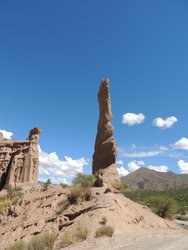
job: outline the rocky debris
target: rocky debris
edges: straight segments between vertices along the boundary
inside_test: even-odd
[[[0,250],[7,246],[17,241],[22,240],[28,241],[34,236],[47,231],[52,232],[56,234],[65,226],[69,226],[69,218],[63,215],[60,204],[67,201],[67,191],[57,187],[49,187],[47,191],[36,191],[34,190],[30,193],[26,193],[21,202],[10,207],[7,217],[5,216],[0,217],[0,221],[2,226],[0,226]]]
[[[38,143],[41,130],[40,128],[33,128],[30,132],[27,140],[23,141],[19,141],[8,139],[3,138],[2,133],[0,136],[0,189],[2,189],[5,184],[9,184],[15,186],[20,183],[24,183],[28,182],[33,183],[37,183],[38,179],[39,161]]]
[[[104,79],[101,84],[98,95],[99,111],[99,120],[97,129],[97,133],[95,145],[95,151],[93,157],[93,161],[92,170],[93,174],[97,175],[96,186],[103,186],[113,182],[117,179],[119,180],[118,174],[116,166],[116,143],[114,137],[114,132],[113,127],[111,122],[112,120],[111,101],[109,89],[109,79]]]

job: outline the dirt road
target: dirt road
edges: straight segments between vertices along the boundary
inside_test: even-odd
[[[121,235],[117,235],[111,238],[106,237],[102,238],[94,239],[87,241],[81,242],[75,245],[73,245],[62,249],[71,250],[188,250],[188,230],[185,230],[185,232],[181,232],[174,233],[170,235],[163,235],[165,236],[160,235],[153,237],[149,238],[149,236],[144,237],[142,236],[139,240],[138,238],[133,236],[133,235],[129,237]]]
[[[168,236],[157,236],[153,238],[137,241],[136,241],[131,244],[126,245],[128,246],[117,247],[112,249],[115,250],[188,250],[188,230],[187,232],[179,234],[175,234]]]

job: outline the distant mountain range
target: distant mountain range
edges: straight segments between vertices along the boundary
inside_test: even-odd
[[[121,178],[122,183],[126,185],[129,190],[159,190],[178,189],[183,189],[188,188],[188,174],[178,174],[171,172],[160,172],[146,168],[141,168],[131,173],[126,176],[122,177]]]

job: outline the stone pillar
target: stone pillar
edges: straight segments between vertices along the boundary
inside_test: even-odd
[[[104,170],[103,177],[103,185],[105,181],[106,183],[110,182],[111,183],[117,179],[119,180],[119,178],[116,166],[116,156],[117,152],[116,147],[116,143],[114,137],[114,132],[113,127],[111,122],[112,120],[111,101],[109,89],[109,81],[108,79],[104,79],[101,84],[98,94],[99,112],[99,119],[98,123],[96,140],[95,145],[95,151],[93,155],[92,173],[96,175],[97,174],[103,170]]]

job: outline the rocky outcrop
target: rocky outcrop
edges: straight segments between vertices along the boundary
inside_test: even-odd
[[[6,183],[14,186],[19,183],[24,183],[28,182],[35,183],[38,181],[39,159],[38,158],[39,154],[38,149],[38,143],[41,130],[40,128],[35,128],[30,131],[27,140],[23,141],[19,141],[8,139],[3,138],[2,133],[0,136],[0,189],[2,189]]]
[[[93,160],[92,171],[94,175],[98,174],[97,186],[102,186],[105,182],[111,182],[115,180],[115,179],[119,179],[116,167],[116,143],[114,137],[114,132],[113,127],[111,123],[112,120],[111,101],[109,90],[109,79],[104,79],[101,84],[98,95],[99,110],[100,114],[99,115],[99,119],[97,131],[97,135],[95,145],[95,151],[93,156]],[[99,171],[103,169],[105,171]]]

